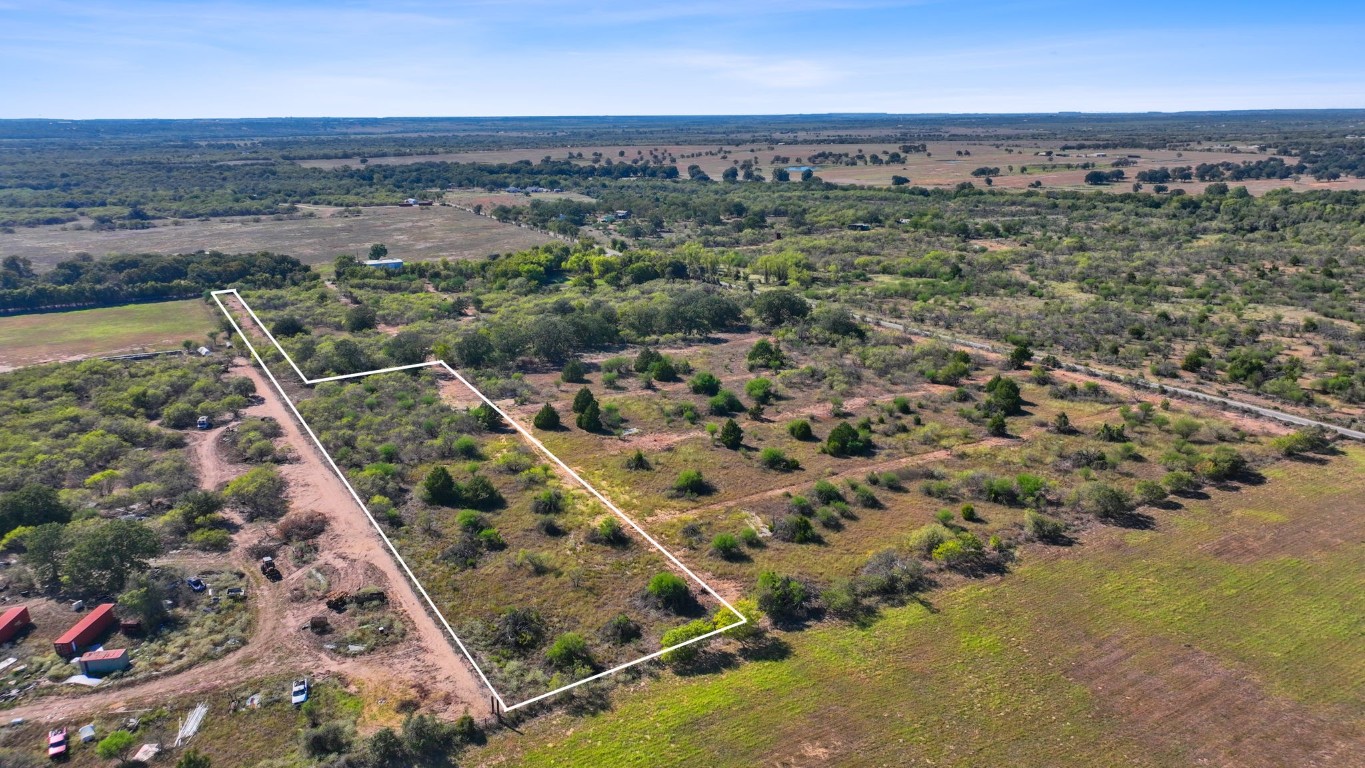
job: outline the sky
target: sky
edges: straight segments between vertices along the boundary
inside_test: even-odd
[[[217,117],[769,114],[848,112],[929,113],[1105,112],[1365,107],[1365,4],[1358,0],[1122,2],[1099,0],[727,0],[440,0],[379,2],[338,0],[0,0],[0,118],[204,118]]]

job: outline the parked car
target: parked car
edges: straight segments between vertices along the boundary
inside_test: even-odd
[[[206,416],[199,416],[195,427],[200,430],[206,430],[211,429],[212,425],[211,419]]]
[[[48,757],[55,759],[66,756],[68,750],[67,729],[63,728],[58,728],[49,731],[48,738]]]
[[[206,588],[206,584],[200,579],[196,577],[191,577],[186,580],[189,587],[196,593],[203,592]]]
[[[300,706],[308,700],[310,691],[310,685],[307,679],[299,679],[294,681],[291,691],[291,703],[296,706]]]

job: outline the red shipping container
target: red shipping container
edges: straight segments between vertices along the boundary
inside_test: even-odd
[[[54,650],[64,658],[71,658],[78,655],[80,647],[89,645],[104,632],[117,622],[114,612],[115,604],[109,603],[98,606],[54,642]]]
[[[30,615],[26,606],[18,606],[10,609],[0,616],[0,643],[8,642],[21,630],[31,623]]]

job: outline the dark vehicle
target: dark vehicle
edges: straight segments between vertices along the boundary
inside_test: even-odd
[[[209,417],[205,416],[200,416],[197,421],[196,428],[200,430],[206,430],[211,429],[212,423]]]
[[[200,579],[196,577],[187,578],[187,585],[196,593],[203,592],[206,588],[206,584]]]

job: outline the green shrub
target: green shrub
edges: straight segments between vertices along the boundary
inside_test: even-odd
[[[745,388],[746,394],[757,403],[762,404],[767,404],[772,400],[775,395],[774,386],[771,380],[764,377],[760,377],[747,382]]]
[[[676,492],[689,495],[701,495],[707,493],[711,488],[699,470],[690,469],[681,471],[674,484],[673,488]]]
[[[591,667],[593,662],[586,640],[578,632],[568,632],[558,636],[546,652],[546,659],[550,666],[562,670],[572,670],[579,667]]]
[[[561,424],[561,420],[559,414],[549,403],[545,403],[539,411],[535,414],[533,421],[535,428],[542,430],[554,430],[559,428]]]
[[[761,466],[767,469],[779,471],[792,471],[799,468],[799,461],[788,457],[782,450],[772,447],[768,447],[761,450],[758,461]]]
[[[711,544],[711,552],[717,556],[727,560],[732,560],[737,558],[742,552],[739,541],[734,534],[726,533],[720,533],[713,538]]]
[[[814,439],[813,430],[808,420],[801,419],[791,421],[787,425],[787,432],[795,439],[803,441],[808,441]]]
[[[732,392],[728,390],[722,390],[708,400],[708,410],[712,415],[723,416],[743,411],[744,407],[738,397]]]
[[[872,445],[871,439],[862,434],[847,422],[841,422],[830,433],[826,440],[825,447],[825,452],[832,456],[841,457],[862,454],[871,449]]]
[[[732,419],[727,419],[719,431],[718,439],[721,445],[731,450],[736,450],[743,444],[743,429]]]
[[[807,588],[803,583],[790,576],[780,575],[771,571],[764,571],[758,577],[755,598],[759,609],[779,623],[798,619],[804,616],[807,610],[809,597]]]
[[[668,572],[661,572],[652,577],[647,587],[647,593],[657,604],[666,609],[676,612],[684,611],[693,603],[690,589],[685,581],[675,574]]]
[[[798,514],[788,514],[774,521],[770,528],[775,539],[781,541],[800,544],[817,542],[821,539],[816,533],[810,521],[806,516]]]
[[[692,377],[688,383],[689,388],[692,393],[702,395],[713,396],[719,393],[721,385],[720,379],[708,372],[699,372]]]
[[[751,526],[745,528],[740,532],[739,537],[745,546],[752,548],[758,548],[763,546],[762,538],[758,531]]]
[[[1025,532],[1031,537],[1037,540],[1047,542],[1060,542],[1065,540],[1066,522],[1031,510],[1025,513]]]
[[[941,544],[956,537],[954,532],[942,524],[930,524],[917,529],[907,536],[906,548],[920,557],[926,558],[931,556],[932,552]],[[948,515],[950,520],[953,514],[949,510]]]
[[[566,383],[580,383],[584,381],[587,371],[586,365],[581,361],[577,359],[572,359],[565,364],[561,373],[561,380]]]
[[[604,640],[617,645],[621,645],[642,637],[642,627],[623,612],[615,616],[604,625],[600,633]]]

